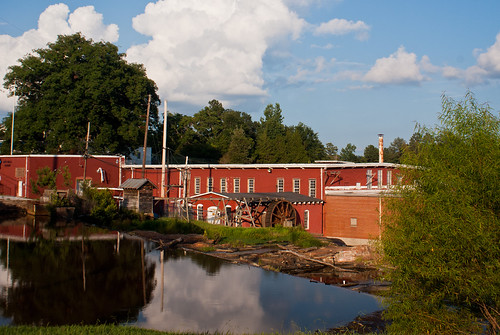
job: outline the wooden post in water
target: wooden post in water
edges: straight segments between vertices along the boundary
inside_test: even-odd
[[[164,306],[164,250],[161,250],[160,254],[161,270],[161,312],[163,312]]]

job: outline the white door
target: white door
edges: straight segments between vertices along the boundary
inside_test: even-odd
[[[21,180],[18,181],[17,195],[18,197],[22,197],[23,195],[23,181]]]

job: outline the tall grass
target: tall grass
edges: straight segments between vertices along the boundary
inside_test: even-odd
[[[234,246],[251,245],[255,245],[271,243],[291,243],[300,247],[313,247],[320,246],[324,243],[299,227],[287,228],[283,227],[255,228],[230,227],[210,224],[198,221],[193,223],[204,230],[204,235],[208,238],[214,240],[218,243],[226,243]]]
[[[164,234],[202,234],[209,239],[214,240],[216,244],[229,244],[233,246],[256,245],[272,243],[290,243],[300,247],[314,247],[321,246],[323,243],[300,227],[287,228],[283,227],[261,228],[252,228],[230,227],[212,224],[201,221],[193,221],[189,222],[174,218],[161,218],[156,220],[143,220],[133,219],[115,220],[110,228],[122,231],[143,230],[155,231]]]

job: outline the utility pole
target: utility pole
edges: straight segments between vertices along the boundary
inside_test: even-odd
[[[14,131],[14,127],[15,111],[15,106],[12,114],[12,118],[11,135],[11,142],[10,155],[13,155],[13,147]]]
[[[88,154],[88,150],[90,131],[90,120],[88,123],[88,126],[86,138],[86,143],[84,157],[84,172],[83,181],[85,184],[86,179],[87,163]]]
[[[164,198],[165,196],[165,167],[166,153],[167,131],[167,102],[165,99],[164,103],[164,107],[163,128],[163,136],[162,157],[162,165],[161,184],[161,197]]]
[[[147,139],[149,123],[150,104],[151,100],[151,96],[149,93],[148,98],[147,112],[146,119],[146,123],[144,139],[143,153],[142,170],[142,178],[145,178],[145,171],[146,157],[147,143]]]

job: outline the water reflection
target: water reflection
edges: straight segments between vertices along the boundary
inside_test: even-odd
[[[188,255],[181,257],[177,254],[170,254],[165,257],[163,295],[165,300],[162,309],[162,286],[158,285],[155,289],[151,303],[141,311],[138,322],[133,324],[141,327],[173,331],[221,332],[242,333],[254,333],[279,331],[283,332],[323,330],[352,320],[361,313],[370,313],[381,308],[375,297],[335,287],[312,283],[305,279],[267,271],[252,267],[230,264],[217,259],[207,258],[203,268],[198,265],[200,255]],[[160,256],[158,250],[147,255],[151,261],[160,263]],[[161,283],[161,270],[155,274],[157,283]],[[214,269],[219,269],[216,276],[212,275]],[[207,266],[207,262],[213,262],[212,266]]]
[[[64,226],[52,231],[44,224],[0,224],[0,324],[31,324],[40,325],[113,323],[130,324],[145,328],[170,331],[225,332],[238,333],[283,332],[323,330],[352,320],[361,313],[369,313],[379,309],[379,303],[371,296],[335,287],[312,283],[307,280],[251,267],[234,265],[211,257],[183,252],[179,250],[162,255],[154,246],[139,240],[123,238],[117,233],[79,226]]]
[[[24,241],[18,231],[28,231],[28,227],[7,229],[2,225],[0,245],[0,275],[1,281],[0,312],[3,317],[3,323],[45,325],[113,323],[120,323],[137,319],[140,310],[151,300],[154,283],[155,264],[144,258],[142,240],[117,239],[117,233],[107,233],[78,226],[70,227],[57,233],[58,237],[51,239],[41,238],[40,230],[32,227]]]

